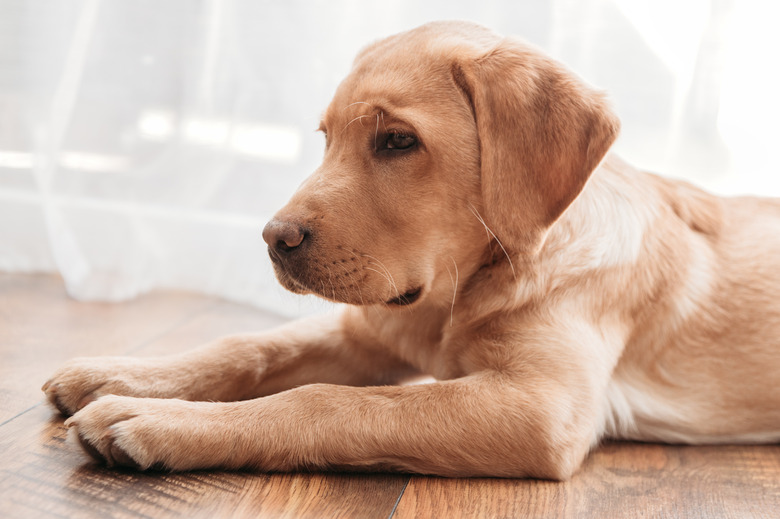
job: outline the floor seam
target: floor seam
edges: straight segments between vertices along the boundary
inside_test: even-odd
[[[38,402],[40,403],[36,404],[29,408],[6,420],[1,423],[0,422],[0,427],[2,427],[7,424],[14,420],[31,411],[43,404],[43,402]]]
[[[395,503],[388,517],[388,519],[392,519],[396,512],[398,506],[410,481],[411,481],[411,475],[406,481],[403,486]]]

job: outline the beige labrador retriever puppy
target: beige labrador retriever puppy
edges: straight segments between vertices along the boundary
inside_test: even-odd
[[[530,46],[467,23],[435,23],[377,42],[361,52],[321,120],[327,146],[323,164],[264,229],[280,283],[289,289],[348,304],[340,316],[308,319],[261,334],[229,337],[184,355],[150,359],[126,358],[75,359],[59,370],[43,388],[53,404],[70,418],[67,423],[90,454],[109,465],[180,470],[215,467],[286,471],[301,469],[392,469],[437,475],[569,478],[602,437],[692,443],[780,441],[780,201],[752,198],[721,199],[685,184],[640,172],[607,153],[620,127],[603,96]],[[430,374],[439,381],[424,385],[397,385],[414,373]]]

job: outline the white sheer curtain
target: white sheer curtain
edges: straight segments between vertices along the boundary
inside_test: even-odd
[[[155,288],[180,288],[207,292],[292,315],[311,309],[277,286],[260,237],[262,226],[317,164],[324,144],[315,132],[320,114],[358,49],[367,42],[436,19],[469,19],[530,40],[564,62],[592,83],[609,92],[625,126],[617,150],[638,165],[697,182],[722,193],[780,194],[780,166],[775,149],[779,140],[778,3],[755,0],[516,0],[367,2],[363,0],[301,1],[214,0],[0,0],[0,271],[60,271],[70,294],[80,299],[121,300]]]

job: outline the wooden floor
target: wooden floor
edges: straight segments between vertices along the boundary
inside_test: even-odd
[[[609,443],[592,454],[576,478],[566,483],[524,480],[478,479],[446,479],[403,475],[281,474],[202,472],[179,474],[149,474],[104,469],[91,463],[66,437],[63,419],[45,404],[39,387],[59,364],[74,355],[154,355],[180,351],[225,334],[263,329],[281,320],[249,308],[198,295],[175,293],[155,293],[124,304],[84,304],[67,299],[61,281],[56,276],[0,274],[0,518],[64,517],[207,517],[319,517],[394,518],[516,517],[649,518],[676,517],[715,518],[780,518],[780,446],[754,446],[694,447]]]

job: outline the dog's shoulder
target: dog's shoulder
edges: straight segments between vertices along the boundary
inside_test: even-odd
[[[675,214],[681,220],[690,228],[699,233],[713,237],[719,234],[723,226],[724,211],[722,199],[699,188],[685,181],[652,175],[655,186],[663,201]]]

